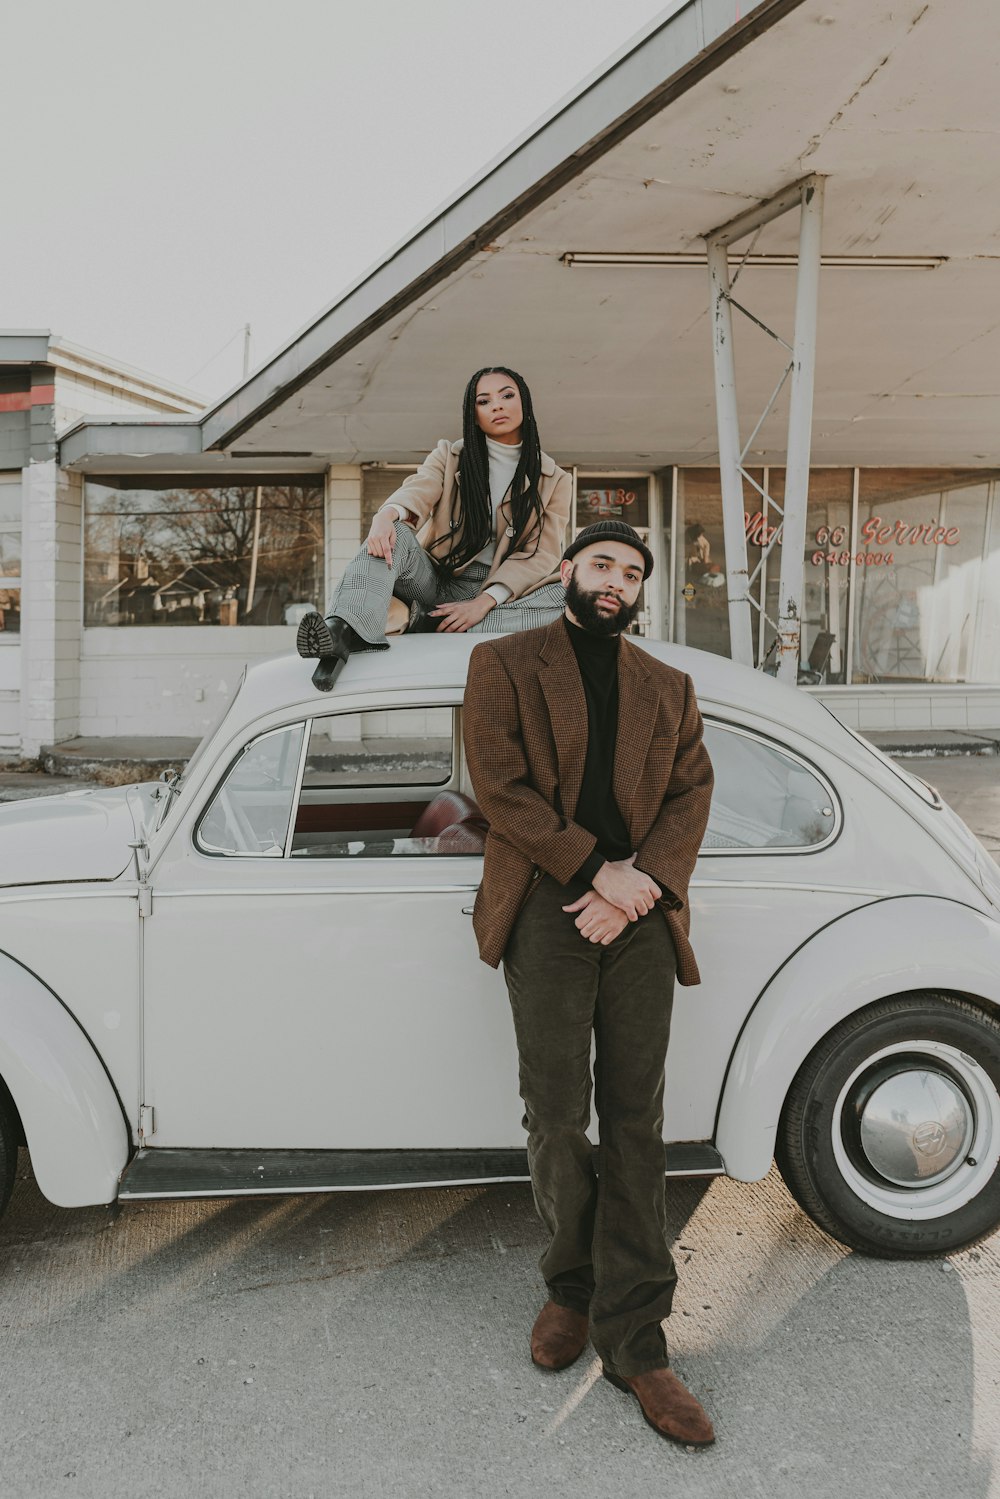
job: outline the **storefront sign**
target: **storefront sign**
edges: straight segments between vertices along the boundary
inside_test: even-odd
[[[587,490],[582,498],[584,507],[593,514],[594,518],[601,519],[608,517],[623,515],[628,507],[636,504],[637,496],[635,491],[622,488],[611,489]]]
[[[920,524],[910,524],[904,521],[888,521],[879,516],[874,516],[861,523],[860,533],[866,547],[892,545],[957,546],[960,539],[960,527],[943,527],[936,519]],[[813,552],[810,559],[812,565],[848,566],[852,559],[851,551],[842,549],[849,539],[848,527],[841,525],[830,527],[822,524],[814,534],[814,540],[821,549]],[[762,512],[744,513],[745,531],[748,544],[766,548],[774,538],[779,526],[767,523]],[[895,550],[864,550],[853,555],[856,566],[893,565],[896,560]],[[783,538],[779,535],[776,542],[780,546]]]
[[[914,525],[903,521],[884,521],[882,517],[874,516],[862,523],[860,533],[867,547],[875,544],[883,546],[890,541],[896,545],[957,546],[960,538],[960,527],[943,528],[936,520]],[[827,546],[831,549],[814,551],[811,558],[812,565],[848,566],[852,559],[850,551],[837,550],[847,538],[847,528],[842,526],[831,528],[822,525],[815,534],[815,540],[822,546]],[[854,554],[855,565],[861,567],[894,565],[896,561],[895,550],[867,550]]]

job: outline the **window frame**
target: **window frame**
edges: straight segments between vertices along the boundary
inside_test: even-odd
[[[194,822],[191,833],[191,846],[197,856],[212,859],[262,860],[271,865],[291,862],[295,818],[300,804],[313,723],[320,719],[379,712],[448,710],[452,716],[452,760],[450,777],[443,783],[409,783],[404,786],[371,785],[328,789],[347,792],[358,802],[383,800],[385,791],[431,792],[435,796],[451,789],[460,790],[463,782],[464,765],[460,700],[448,702],[437,699],[433,701],[382,703],[302,714],[254,733],[227,759],[224,772],[216,779]],[[265,852],[210,849],[200,842],[200,829],[211,810],[220,791],[239,762],[261,739],[300,726],[303,732],[283,852],[280,860]],[[366,866],[381,864],[397,868],[403,863],[424,866],[428,860],[445,860],[452,863],[461,858],[483,859],[481,854],[428,853],[423,855],[400,856],[384,854],[366,856],[362,859]],[[343,860],[332,858],[310,860],[311,867],[341,867]],[[417,795],[404,800],[421,801]],[[301,861],[296,859],[296,868],[301,870]]]
[[[192,832],[192,847],[199,856],[212,859],[252,859],[265,860],[269,865],[277,862],[274,855],[259,851],[224,850],[205,846],[200,840],[201,827],[214,807],[216,799],[240,761],[262,740],[295,728],[303,730],[285,833],[280,863],[289,858],[292,838],[292,821],[298,802],[305,762],[305,754],[309,736],[307,730],[309,719],[299,717],[256,734],[249,739],[231,756],[196,819]]]
[[[774,736],[755,728],[750,728],[706,710],[703,715],[705,725],[741,736],[785,756],[817,780],[827,794],[833,813],[831,830],[821,842],[805,845],[791,845],[787,847],[701,848],[699,858],[726,858],[811,856],[824,851],[837,841],[843,829],[844,817],[842,801],[829,777],[809,758]]]
[[[11,592],[17,592],[20,596],[19,614],[23,617],[23,572],[24,568],[23,545],[23,473],[20,469],[0,471],[0,485],[13,487],[17,486],[21,501],[21,517],[11,522],[0,520],[0,535],[12,535],[17,537],[21,544],[21,557],[20,572],[16,575],[0,576],[0,589]],[[20,644],[21,630],[0,630],[0,648],[12,648]]]

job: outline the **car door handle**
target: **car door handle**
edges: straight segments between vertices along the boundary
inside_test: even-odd
[[[469,916],[472,916],[474,912],[474,907],[471,906],[467,907],[462,907],[462,914]]]

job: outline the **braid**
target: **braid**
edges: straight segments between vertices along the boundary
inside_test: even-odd
[[[463,399],[463,444],[458,467],[459,488],[455,531],[432,545],[431,549],[452,543],[447,555],[436,559],[439,570],[449,576],[476,557],[493,537],[493,513],[489,485],[489,465],[486,437],[476,417],[476,395],[479,379],[486,374],[506,375],[518,388],[522,405],[521,453],[510,489],[513,536],[511,550],[515,550],[533,527],[536,531],[535,550],[540,540],[543,511],[540,493],[541,447],[529,389],[521,376],[507,367],[493,366],[477,370],[467,384]]]

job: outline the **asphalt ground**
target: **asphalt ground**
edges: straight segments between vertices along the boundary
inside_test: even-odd
[[[681,1282],[667,1334],[675,1369],[705,1402],[717,1425],[716,1447],[693,1453],[664,1442],[646,1427],[634,1402],[603,1380],[590,1352],[562,1375],[543,1374],[529,1363],[527,1332],[544,1294],[536,1264],[543,1242],[527,1186],[125,1205],[121,1211],[55,1209],[39,1195],[23,1152],[14,1197],[0,1228],[0,1496],[5,1499],[229,1498],[263,1499],[522,1496],[742,1499],[969,1499],[1000,1494],[1000,1236],[947,1259],[886,1263],[850,1253],[818,1231],[793,1203],[776,1173],[752,1186],[725,1180],[671,1182],[668,1196]],[[1000,849],[1000,761],[991,757],[906,763],[946,794],[989,846]]]

